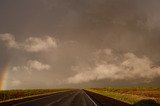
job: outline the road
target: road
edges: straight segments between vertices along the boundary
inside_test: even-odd
[[[27,100],[13,101],[8,102],[6,103],[0,104],[0,106],[106,106],[103,102],[105,101],[105,102],[109,103],[109,105],[107,104],[107,106],[117,106],[122,106],[120,105],[118,105],[120,101],[116,102],[118,104],[116,105],[115,104],[110,102],[111,101],[107,101],[106,102],[105,97],[104,98],[100,98],[97,95],[94,95],[90,94],[88,91],[87,93],[83,90],[75,90],[73,91],[69,91],[58,93],[53,94],[46,96],[44,96],[36,98],[31,98]],[[123,102],[122,105],[123,106],[131,106],[129,105],[123,105]],[[103,101],[99,100],[101,101],[98,100],[100,99],[104,99],[104,100],[104,101]],[[96,99],[95,100],[96,96],[99,99]],[[92,98],[92,96],[94,96],[94,98]]]

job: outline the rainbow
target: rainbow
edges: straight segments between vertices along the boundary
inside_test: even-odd
[[[6,64],[0,72],[0,90],[5,90],[6,89],[6,85],[8,74],[9,65],[7,63],[7,66]]]

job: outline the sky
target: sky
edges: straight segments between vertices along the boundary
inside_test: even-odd
[[[159,86],[160,80],[160,9],[160,0],[0,0],[0,89],[33,89],[40,88],[75,88],[98,87],[119,87],[142,86]]]

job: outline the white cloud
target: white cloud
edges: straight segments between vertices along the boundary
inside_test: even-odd
[[[44,70],[49,70],[50,68],[50,66],[46,64],[44,64],[38,61],[34,60],[29,60],[27,63],[28,67],[30,67],[30,69],[35,70],[41,71]]]
[[[40,71],[49,70],[50,69],[50,65],[42,63],[36,60],[28,60],[26,64],[27,65],[17,66],[13,67],[12,70],[16,72],[23,71],[31,72],[32,71]]]
[[[6,43],[7,47],[12,48],[19,48],[19,46],[15,40],[15,37],[13,36],[9,33],[3,33],[5,34],[0,34],[0,40],[4,41]]]
[[[145,57],[137,57],[135,54],[131,53],[126,53],[120,56],[117,55],[109,51],[108,53],[108,48],[106,53],[106,50],[102,50],[96,55],[99,57],[104,53],[106,58],[99,60],[97,60],[101,58],[96,58],[97,59],[93,61],[96,65],[93,67],[88,68],[89,66],[86,67],[86,71],[84,65],[83,70],[81,70],[82,65],[81,67],[77,68],[76,69],[77,74],[67,79],[67,82],[70,83],[80,83],[87,82],[95,80],[107,79],[112,80],[118,80],[137,79],[143,79],[145,83],[146,79],[148,81],[154,79],[152,78],[160,77],[160,67],[152,67],[152,61],[148,58],[144,56]],[[111,61],[111,56],[112,58],[112,60]],[[108,60],[107,58],[108,57]],[[88,70],[89,69],[91,70]]]
[[[6,33],[4,34],[0,34],[0,40],[4,41],[7,46],[7,47],[12,48],[14,48],[24,50],[30,52],[35,52],[44,51],[48,49],[55,48],[57,47],[57,40],[54,38],[50,36],[36,37],[30,37],[26,39],[26,40],[22,42],[18,42],[16,41],[14,36],[12,34]]]
[[[28,37],[30,38],[26,39],[26,41],[22,44],[25,50],[31,52],[36,52],[49,49],[50,48],[56,48],[57,46],[56,39],[53,38],[49,36],[44,36],[42,40],[42,38],[32,37]]]

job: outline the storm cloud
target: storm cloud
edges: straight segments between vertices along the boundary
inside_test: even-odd
[[[9,0],[1,0],[0,3],[0,82],[0,86],[5,89],[36,88],[42,88],[87,87],[101,87],[112,86],[121,87],[122,85],[129,86],[146,85],[159,86],[160,76],[160,9],[160,0],[82,0],[15,0],[17,1]]]

